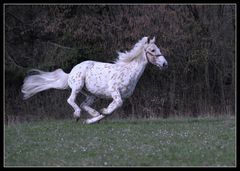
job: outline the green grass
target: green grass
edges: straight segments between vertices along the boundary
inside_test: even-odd
[[[139,120],[124,120],[120,121],[108,120],[103,120],[100,124],[88,125],[83,125],[82,123],[71,120],[46,120],[38,122],[26,123],[5,126],[5,159],[4,157],[5,166],[235,166],[235,119],[218,118],[184,119],[178,119]]]

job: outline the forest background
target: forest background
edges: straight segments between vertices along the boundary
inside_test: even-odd
[[[156,67],[149,64],[137,85],[133,95],[125,101],[124,105],[113,114],[115,118],[123,118],[127,117],[142,118],[180,116],[191,116],[196,117],[206,115],[210,116],[227,115],[234,115],[236,95],[235,87],[236,79],[236,37],[236,5],[225,5],[164,5],[160,4],[152,5],[108,5],[101,4],[97,5],[4,5],[4,78],[5,83],[4,96],[5,118],[7,122],[22,120],[33,120],[47,117],[60,118],[72,117],[72,110],[66,101],[70,94],[70,90],[50,90],[42,92],[27,100],[22,100],[21,87],[28,70],[34,68],[46,71],[52,71],[60,67],[68,74],[74,66],[85,60],[93,60],[105,62],[113,62],[117,56],[116,52],[130,50],[136,42],[144,36],[156,37],[156,44],[161,50],[169,65],[168,69],[161,71]],[[98,109],[107,105],[110,101],[104,100],[96,102],[93,106]],[[78,104],[85,98],[79,95]]]

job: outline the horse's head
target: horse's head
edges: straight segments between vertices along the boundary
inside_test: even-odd
[[[160,69],[167,68],[168,64],[165,58],[160,51],[160,50],[155,44],[155,36],[154,38],[150,40],[148,37],[147,40],[145,44],[144,53],[145,51],[145,56],[148,62],[153,64],[154,65],[158,66]]]

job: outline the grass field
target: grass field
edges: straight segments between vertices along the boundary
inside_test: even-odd
[[[90,125],[84,125],[80,122],[77,123],[73,120],[44,120],[39,122],[25,123],[5,126],[5,145],[4,162],[5,166],[235,166],[235,155],[236,151],[235,142],[235,118],[201,118],[197,119],[185,118],[172,118],[170,119],[144,120],[122,120],[118,121],[110,120],[103,120],[100,124]]]

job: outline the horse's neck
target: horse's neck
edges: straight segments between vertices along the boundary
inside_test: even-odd
[[[129,70],[129,74],[131,71],[131,75],[136,79],[137,82],[139,78],[140,78],[144,71],[146,67],[147,63],[147,62],[143,55],[140,56],[140,57],[132,61],[128,64],[127,63]]]

